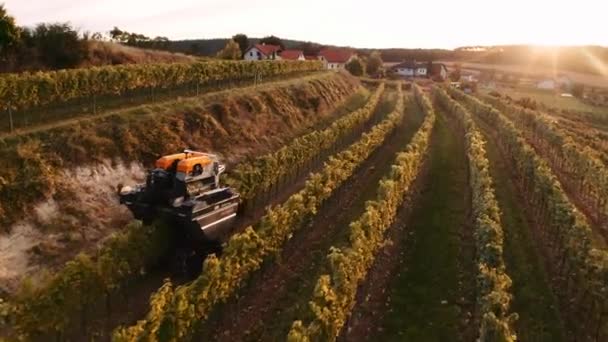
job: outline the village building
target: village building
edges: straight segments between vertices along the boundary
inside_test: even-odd
[[[302,50],[284,50],[279,53],[279,59],[284,60],[298,60],[302,61],[306,59]]]
[[[281,50],[282,50],[280,46],[267,44],[255,44],[246,50],[243,56],[243,59],[248,61],[265,60],[275,60],[280,59],[280,54]]]
[[[352,50],[344,49],[324,49],[319,52],[318,59],[322,61],[326,69],[331,70],[337,70],[344,69],[347,63],[349,63],[356,55]]]

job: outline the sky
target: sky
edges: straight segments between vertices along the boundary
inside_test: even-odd
[[[552,45],[597,45],[608,46],[608,28],[605,24],[608,5],[599,0],[579,0],[575,1],[553,0],[431,0],[422,1],[387,0],[174,0],[0,0],[21,26],[31,26],[41,22],[70,22],[82,31],[107,32],[116,26],[123,30],[144,34],[151,37],[164,36],[173,39],[225,38],[242,32],[253,38],[273,34],[283,38],[318,42],[323,44],[344,45],[362,48],[452,48],[471,45],[531,44]]]

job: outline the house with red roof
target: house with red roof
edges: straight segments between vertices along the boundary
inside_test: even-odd
[[[324,49],[319,52],[318,59],[322,61],[327,69],[332,70],[337,70],[344,69],[346,64],[352,60],[356,55],[354,51],[347,49],[327,48],[329,49]]]
[[[275,60],[280,58],[279,55],[282,49],[279,45],[261,44],[255,44],[246,50],[243,56],[244,60],[252,61],[259,60]]]
[[[302,50],[284,50],[279,53],[279,56],[281,60],[299,60],[301,61],[306,59]]]

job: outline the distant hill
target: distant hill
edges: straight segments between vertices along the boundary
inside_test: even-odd
[[[513,45],[505,45],[503,46],[494,46],[480,47],[482,46],[456,48],[452,53],[452,56],[447,59],[477,63],[511,65],[522,65],[528,68],[532,67],[554,69],[558,71],[570,71],[604,76],[608,77],[608,47],[592,46],[555,47],[547,46]]]
[[[214,56],[225,46],[229,39],[227,38],[217,38],[213,39],[204,39],[182,40],[170,41],[165,44],[167,49],[169,51],[202,56]],[[295,40],[283,39],[282,40],[286,48],[293,48],[301,46],[305,44],[312,44],[309,42]],[[249,44],[255,44],[259,42],[261,38],[249,38]],[[311,43],[317,45],[316,43]]]

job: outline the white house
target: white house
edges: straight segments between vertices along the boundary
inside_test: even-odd
[[[391,70],[398,75],[406,77],[426,77],[428,73],[428,67],[426,63],[405,62],[394,65]]]
[[[543,89],[552,90],[556,88],[556,84],[555,80],[551,79],[545,79],[538,81],[536,85],[538,89]]]
[[[302,50],[284,50],[279,53],[279,59],[284,60],[296,60],[303,61],[306,59]]]
[[[244,60],[252,61],[259,60],[271,60],[280,59],[279,54],[282,48],[279,46],[267,44],[255,44],[246,50],[243,56]]]
[[[318,58],[324,63],[326,69],[333,70],[337,70],[344,69],[347,63],[349,63],[356,55],[353,51],[345,49],[325,49],[321,51],[320,50]]]

